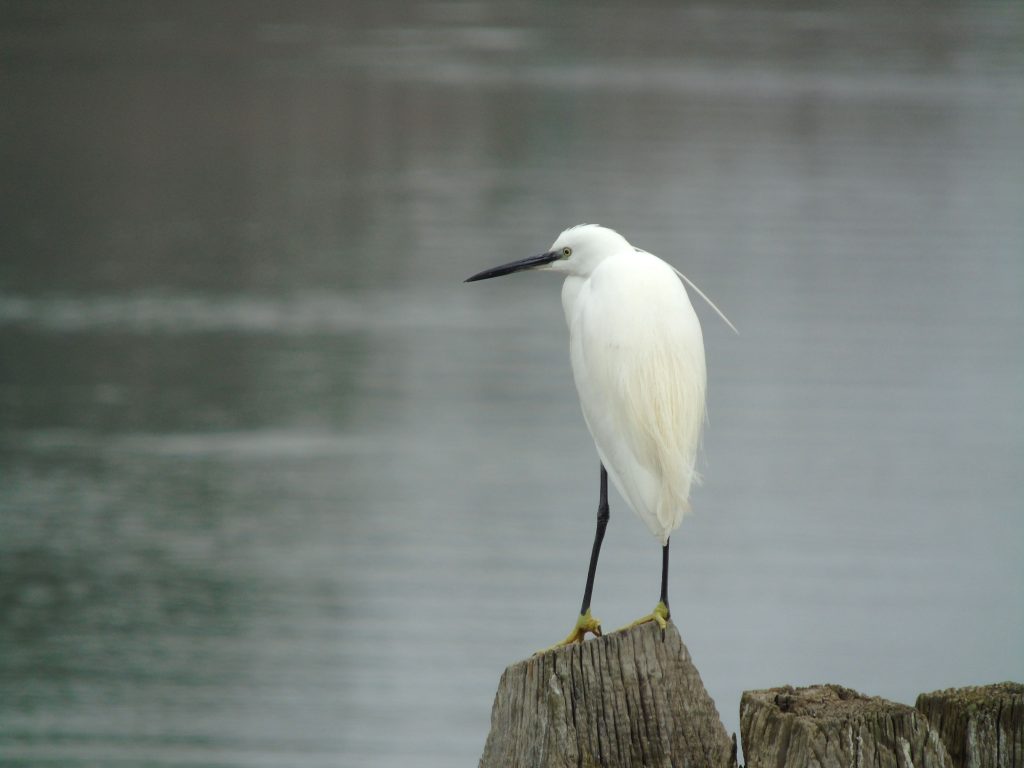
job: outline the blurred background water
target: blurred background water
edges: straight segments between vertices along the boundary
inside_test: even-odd
[[[672,612],[729,729],[736,730],[742,689],[830,681],[909,703],[922,690],[1024,677],[1024,8],[1019,4],[604,3],[122,2],[0,2],[0,755],[5,766],[471,766],[480,754],[502,668],[565,635],[578,607],[594,524],[598,464],[573,392],[556,278],[535,273],[467,287],[471,272],[545,249],[565,225],[602,222],[689,273],[742,329],[736,338],[701,304],[710,369],[710,418],[696,511],[673,539]],[[611,628],[648,611],[658,596],[659,546],[614,496],[593,610]]]

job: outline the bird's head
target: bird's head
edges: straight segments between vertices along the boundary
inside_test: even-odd
[[[587,276],[606,258],[624,250],[633,250],[627,240],[614,230],[593,224],[581,224],[563,231],[548,250],[542,253],[479,272],[464,281],[469,282],[493,278],[529,269],[547,270],[569,275]]]

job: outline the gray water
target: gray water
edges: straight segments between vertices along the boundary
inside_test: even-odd
[[[579,604],[594,524],[598,463],[574,398],[556,278],[538,273],[464,286],[469,273],[545,249],[565,225],[601,221],[686,271],[741,328],[737,338],[701,304],[710,371],[710,417],[695,511],[673,539],[672,614],[730,731],[743,689],[831,681],[908,703],[922,690],[1024,677],[1024,11],[1019,3],[912,7],[708,4],[679,9],[663,4],[421,3],[2,3],[0,11],[0,761],[6,766],[472,766],[487,734],[491,701],[503,667],[566,634]],[[649,611],[658,596],[659,546],[615,496],[593,609],[609,628]]]

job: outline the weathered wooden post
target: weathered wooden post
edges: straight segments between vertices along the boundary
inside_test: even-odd
[[[941,737],[956,768],[1024,768],[1024,684],[1005,682],[992,685],[943,690],[919,695],[915,707],[924,714]]]
[[[789,686],[743,693],[740,709],[741,732],[746,768],[801,768],[805,766],[858,768],[951,768],[949,757],[937,733],[916,709],[875,697],[868,697],[837,685],[823,685],[795,689]]]
[[[695,768],[725,768],[735,765],[735,749],[673,623],[664,630],[651,623],[531,657],[508,667],[502,675],[492,710],[491,727],[480,763],[481,768],[533,768],[591,766],[685,766]]]

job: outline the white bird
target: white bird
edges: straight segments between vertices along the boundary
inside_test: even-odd
[[[590,603],[599,553],[608,519],[607,477],[662,545],[662,572],[660,600],[654,611],[636,622],[657,621],[663,628],[670,614],[667,591],[669,538],[690,508],[690,489],[699,479],[695,467],[705,416],[706,393],[706,366],[701,326],[677,270],[652,254],[634,247],[616,231],[596,225],[582,224],[563,231],[548,251],[475,274],[466,283],[531,269],[563,273],[562,301],[569,332],[571,366],[583,414],[601,462],[600,493],[596,532],[580,615],[572,632],[559,645],[582,641],[588,632],[601,635],[600,623],[590,615]]]

